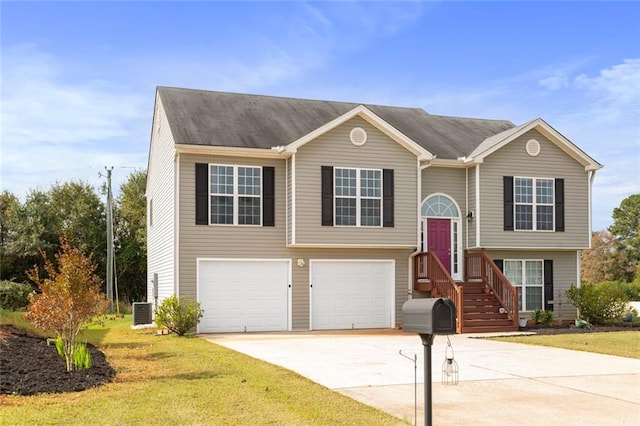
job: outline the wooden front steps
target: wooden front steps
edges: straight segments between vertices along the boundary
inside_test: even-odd
[[[508,316],[507,312],[501,312],[501,307],[494,295],[490,292],[487,293],[482,283],[478,282],[467,282],[463,284],[463,318],[462,333],[469,333],[497,332],[512,331],[517,331],[518,328]]]

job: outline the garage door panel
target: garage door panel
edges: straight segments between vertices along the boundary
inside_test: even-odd
[[[289,309],[288,290],[290,267],[289,261],[221,260],[199,260],[198,287],[198,298],[205,313],[198,327],[198,332],[284,331],[288,329],[288,313]]]
[[[311,323],[313,329],[387,328],[392,326],[392,317],[393,291],[395,280],[394,261],[312,261],[311,268]]]

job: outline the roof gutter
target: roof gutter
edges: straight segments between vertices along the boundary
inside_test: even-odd
[[[282,150],[281,147],[272,147],[271,149],[249,148],[211,146],[207,146],[184,144],[175,144],[176,153],[186,154],[205,155],[234,156],[260,158],[276,158],[280,159],[284,157],[289,157],[294,153],[287,149]]]

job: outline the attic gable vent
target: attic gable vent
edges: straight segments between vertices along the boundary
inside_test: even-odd
[[[356,127],[351,130],[350,135],[350,140],[353,145],[357,146],[361,146],[365,144],[367,140],[367,134],[365,130],[359,127]]]
[[[538,155],[539,154],[541,149],[540,145],[538,141],[534,139],[530,139],[526,144],[526,151],[529,155],[534,157]]]

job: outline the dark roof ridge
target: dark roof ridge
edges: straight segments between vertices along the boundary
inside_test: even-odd
[[[450,119],[467,120],[480,120],[484,121],[503,122],[507,122],[515,126],[515,124],[509,120],[503,119],[489,118],[467,117],[456,116],[437,114],[428,114],[431,116],[435,118],[446,118]]]

